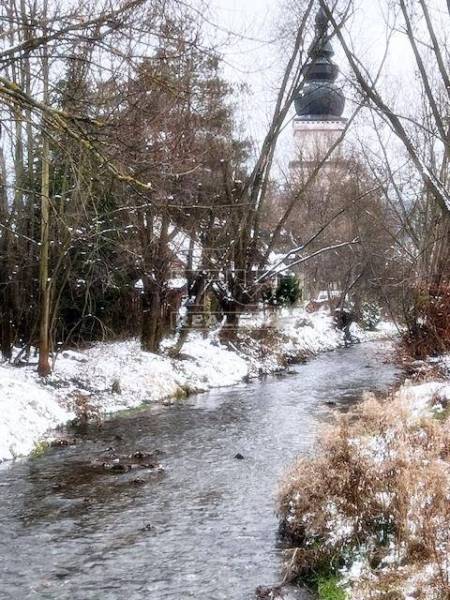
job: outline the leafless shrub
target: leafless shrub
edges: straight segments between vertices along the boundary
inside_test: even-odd
[[[410,319],[407,333],[404,338],[404,345],[408,352],[416,358],[425,358],[440,353],[450,351],[450,284],[442,284],[419,288],[417,292],[413,313]]]
[[[99,408],[92,404],[90,396],[77,390],[71,395],[70,399],[73,404],[73,409],[76,416],[75,423],[82,426],[86,425],[90,422],[94,422],[99,426],[101,422],[101,417]]]
[[[287,342],[287,337],[273,326],[265,325],[265,326],[254,328],[242,328],[236,341],[235,345],[244,353],[259,359],[269,358],[272,359],[275,357],[281,365],[285,365],[285,361],[283,355],[283,344]]]
[[[325,433],[314,459],[300,459],[286,475],[281,487],[279,509],[282,521],[282,531],[294,547],[286,552],[286,569],[290,578],[306,577],[323,572],[329,573],[351,565],[357,557],[366,565],[356,586],[354,598],[404,598],[402,592],[415,576],[414,590],[425,598],[450,599],[449,569],[450,543],[450,508],[448,499],[450,490],[450,422],[446,419],[439,421],[431,417],[413,419],[401,400],[392,398],[389,402],[367,401],[351,415],[338,418],[337,426]]]

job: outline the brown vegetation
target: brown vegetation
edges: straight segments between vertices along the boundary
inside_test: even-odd
[[[418,288],[412,313],[408,320],[408,330],[403,342],[407,350],[413,357],[421,359],[450,351],[450,283],[441,283],[428,286],[422,286]]]
[[[282,520],[282,532],[292,547],[287,552],[285,568],[290,579],[307,578],[333,574],[361,559],[364,565],[363,573],[352,589],[352,599],[404,598],[407,587],[414,589],[415,597],[429,600],[450,598],[449,566],[450,544],[450,504],[448,500],[450,489],[450,421],[445,417],[439,420],[433,417],[413,418],[405,402],[398,397],[382,404],[372,398],[350,415],[338,419],[338,424],[321,440],[316,458],[299,460],[285,477],[281,490],[279,508]]]

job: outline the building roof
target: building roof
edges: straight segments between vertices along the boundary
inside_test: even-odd
[[[345,106],[345,98],[340,87],[335,83],[339,74],[339,67],[331,60],[334,53],[328,34],[328,18],[321,7],[316,16],[316,34],[309,52],[309,59],[306,65],[304,79],[304,85],[295,100],[295,107],[298,118],[306,120],[335,120],[342,116]]]

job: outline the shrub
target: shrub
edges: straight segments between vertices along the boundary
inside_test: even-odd
[[[374,302],[367,302],[362,305],[361,312],[361,324],[363,328],[370,331],[374,331],[379,323],[381,319],[381,311],[379,306]]]
[[[404,337],[404,344],[409,353],[416,358],[420,359],[450,351],[450,283],[443,284],[420,287],[416,294],[413,305],[407,316],[407,331]]]
[[[450,595],[449,571],[450,551],[450,508],[448,500],[450,492],[450,425],[448,420],[440,422],[432,418],[412,419],[401,398],[384,403],[370,399],[348,416],[340,417],[335,428],[327,431],[319,445],[317,456],[311,459],[300,459],[286,475],[280,493],[281,531],[292,547],[286,553],[285,576],[290,579],[308,579],[319,573],[345,573],[356,561],[364,567],[352,589],[352,600],[403,598],[401,591],[419,574],[414,584],[416,597],[429,600],[448,599]]]
[[[283,307],[284,306],[292,306],[300,300],[302,296],[302,292],[300,288],[300,284],[298,278],[294,275],[287,275],[280,278],[278,285],[275,291],[270,290],[266,290],[263,296],[265,301],[267,301],[270,305]]]
[[[31,457],[34,458],[39,458],[45,454],[49,447],[49,443],[46,441],[39,441],[37,442],[36,442],[33,449],[31,453]]]

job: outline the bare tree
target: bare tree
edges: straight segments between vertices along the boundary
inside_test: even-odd
[[[320,0],[320,4],[328,17],[340,42],[358,84],[363,94],[387,120],[395,133],[404,145],[410,157],[424,181],[432,192],[443,213],[447,216],[450,211],[450,197],[445,176],[441,169],[437,169],[425,162],[419,148],[415,145],[414,140],[406,128],[401,116],[392,108],[385,101],[367,72],[352,50],[332,11],[325,0]],[[406,22],[407,34],[413,50],[421,78],[435,121],[443,147],[443,161],[448,162],[448,154],[449,130],[444,124],[446,118],[445,111],[445,105],[440,108],[437,105],[435,95],[432,90],[431,76],[425,67],[424,62],[419,52],[406,5],[400,0],[400,6]],[[434,56],[440,66],[445,69],[440,71],[445,86],[448,78],[438,46],[432,44]],[[430,35],[435,38],[434,31],[431,26]],[[448,87],[446,93],[450,93]],[[428,19],[429,27],[431,23]]]

